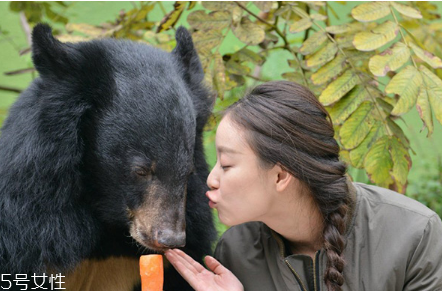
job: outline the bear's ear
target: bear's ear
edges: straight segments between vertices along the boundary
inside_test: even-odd
[[[202,81],[204,77],[204,73],[197,53],[194,47],[191,35],[187,29],[181,26],[177,29],[175,37],[177,44],[172,52],[177,58],[185,68],[186,80],[188,77],[188,81],[198,84]]]
[[[41,76],[50,75],[56,75],[60,77],[67,73],[71,72],[75,65],[75,57],[78,53],[72,46],[62,43],[53,37],[51,27],[46,24],[37,24],[32,31],[32,56],[35,67]]]

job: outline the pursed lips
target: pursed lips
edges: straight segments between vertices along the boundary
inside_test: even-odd
[[[206,193],[206,197],[208,197],[209,201],[209,206],[212,208],[216,208],[217,201],[216,203],[210,196],[213,192],[211,191],[207,191]]]

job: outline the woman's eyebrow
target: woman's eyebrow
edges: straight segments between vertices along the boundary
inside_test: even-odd
[[[220,153],[239,154],[239,152],[231,148],[223,146],[219,146],[218,148],[217,146],[217,152]]]

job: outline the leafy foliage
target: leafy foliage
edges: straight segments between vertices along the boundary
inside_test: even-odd
[[[236,101],[230,94],[251,81],[264,81],[262,69],[273,55],[284,51],[290,55],[287,62],[290,70],[272,78],[283,78],[301,83],[312,90],[329,111],[336,130],[336,136],[342,147],[342,157],[350,166],[365,170],[373,183],[402,192],[406,192],[407,178],[411,165],[409,140],[395,121],[415,106],[430,137],[434,129],[433,114],[438,122],[442,122],[442,24],[434,21],[441,18],[435,5],[429,2],[368,2],[357,5],[351,12],[351,20],[344,23],[331,20],[338,17],[333,6],[342,4],[326,2],[285,2],[281,1],[245,2],[202,2],[202,6],[194,2],[176,1],[171,11],[165,11],[160,2],[143,2],[128,12],[122,11],[115,21],[97,26],[67,23],[66,28],[68,33],[58,36],[64,41],[73,41],[108,36],[143,41],[170,51],[174,46],[173,31],[177,25],[184,25],[191,30],[206,76],[205,80],[218,94],[217,111]],[[37,5],[49,15],[46,4],[18,2],[10,7],[15,11],[24,10],[29,21],[33,21],[39,17],[29,14],[29,5]],[[223,49],[233,36],[242,46],[226,53]],[[152,21],[151,14],[159,5],[163,11],[164,18],[160,21]]]

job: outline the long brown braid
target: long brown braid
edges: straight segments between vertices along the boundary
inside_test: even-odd
[[[344,277],[343,273],[345,262],[343,255],[345,246],[346,216],[348,212],[348,190],[345,164],[339,161],[339,146],[334,137],[334,132],[330,117],[325,109],[308,89],[298,84],[285,81],[272,81],[257,86],[252,91],[226,110],[225,114],[229,116],[234,123],[247,130],[247,140],[264,165],[272,165],[279,164],[294,176],[305,183],[309,188],[324,218],[323,243],[328,260],[326,269],[324,273],[324,281],[329,291],[339,291],[344,283]]]

